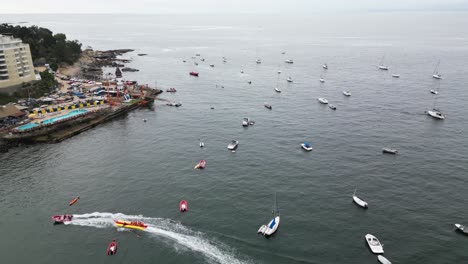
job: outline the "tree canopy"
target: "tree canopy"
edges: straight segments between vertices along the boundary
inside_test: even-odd
[[[53,32],[45,28],[34,26],[29,27],[15,26],[8,24],[0,24],[0,34],[12,35],[13,37],[21,39],[25,43],[29,44],[33,60],[35,64],[44,64],[42,63],[57,64],[72,64],[78,60],[81,54],[81,48],[82,44],[76,40],[67,40],[66,35],[61,33],[53,34]]]

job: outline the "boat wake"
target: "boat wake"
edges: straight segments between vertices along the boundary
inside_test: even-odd
[[[120,213],[107,213],[96,212],[88,214],[77,214],[73,215],[73,221],[65,223],[69,225],[85,226],[99,228],[116,228],[120,231],[131,231],[128,229],[115,227],[114,220],[142,221],[149,226],[141,232],[147,232],[151,237],[166,238],[173,242],[172,244],[178,251],[181,247],[201,253],[204,257],[212,263],[231,263],[236,264],[249,263],[235,257],[232,249],[218,241],[214,241],[207,239],[203,233],[193,231],[179,223],[169,219],[145,217],[141,215],[127,215]]]

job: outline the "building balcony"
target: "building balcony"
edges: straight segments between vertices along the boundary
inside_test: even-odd
[[[8,73],[0,73],[0,77],[9,77]]]

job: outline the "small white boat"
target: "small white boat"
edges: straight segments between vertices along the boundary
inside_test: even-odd
[[[288,77],[287,80],[287,82],[293,82],[293,79],[290,77]]]
[[[435,109],[427,111],[427,114],[432,117],[438,119],[442,120],[446,118],[445,117],[439,110]]]
[[[263,225],[259,228],[258,233],[260,233],[266,236],[270,236],[274,234],[277,230],[279,226],[280,222],[280,214],[278,206],[277,207],[276,192],[275,195],[275,202],[273,214],[273,218],[267,225]]]
[[[235,140],[232,140],[227,147],[229,150],[235,150],[238,146],[238,144],[239,142]]]
[[[326,81],[322,78],[321,78],[318,80],[322,83],[324,83]]]
[[[434,73],[433,78],[438,79],[442,79],[442,75],[440,74],[435,74]]]
[[[324,98],[320,98],[316,99],[321,103],[324,104],[328,104],[328,100]]]
[[[199,145],[202,149],[204,146],[204,142],[200,142]]]
[[[265,103],[264,106],[266,108],[270,110],[272,110],[272,106],[269,104]]]
[[[335,106],[332,104],[328,104],[329,108],[333,110],[336,110],[337,109],[336,106]]]
[[[392,77],[395,78],[400,78],[400,75],[398,74],[392,74]]]
[[[383,148],[382,151],[384,153],[390,154],[394,154],[394,155],[398,153],[399,152],[395,149],[391,148]]]
[[[351,96],[351,92],[349,91],[344,90],[343,93],[343,95],[347,96]]]
[[[434,94],[438,94],[438,91],[433,89],[432,90],[431,88],[430,93]]]
[[[378,255],[378,257],[377,257],[380,263],[385,264],[391,264],[391,262],[386,258],[382,255]]]
[[[352,198],[353,196],[353,201],[358,205],[363,208],[367,209],[368,207],[368,203],[356,196],[356,193],[357,189],[355,189],[355,193],[354,191]]]
[[[277,86],[274,90],[278,93],[281,93],[281,91]]]
[[[460,231],[464,233],[464,234],[468,234],[468,229],[464,226],[460,224],[454,224],[458,231]]]
[[[262,60],[261,62],[261,59],[256,59],[256,63],[259,64],[261,64]]]
[[[248,117],[244,117],[246,118],[243,118],[242,122],[242,126],[246,127],[249,126],[250,122],[249,118]]]
[[[382,254],[384,253],[383,246],[378,239],[374,236],[370,234],[368,234],[365,236],[366,242],[367,242],[369,247],[374,254]]]
[[[326,63],[322,65],[323,70],[324,69],[328,69],[328,65]]]
[[[380,65],[378,68],[381,70],[389,70],[389,68],[388,67],[384,65]]]
[[[309,142],[305,142],[301,144],[301,146],[304,150],[308,151],[312,151],[313,149],[313,148]]]
[[[289,64],[293,64],[294,63],[292,59],[288,59],[284,61]]]

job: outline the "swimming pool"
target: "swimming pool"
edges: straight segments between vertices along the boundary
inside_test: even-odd
[[[44,124],[48,124],[53,123],[57,121],[65,119],[70,117],[88,112],[88,110],[81,109],[77,109],[72,111],[67,114],[59,116],[44,120],[40,123]],[[24,130],[32,128],[39,126],[37,123],[28,123],[28,124],[20,126],[15,129],[19,130]]]

